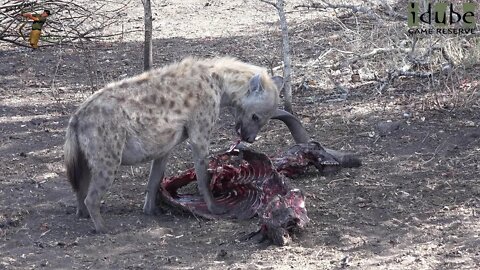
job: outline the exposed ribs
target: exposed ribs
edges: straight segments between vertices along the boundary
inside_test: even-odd
[[[210,185],[217,204],[225,205],[229,211],[223,215],[215,215],[209,212],[203,198],[197,193],[190,193],[178,192],[183,187],[196,181],[195,170],[192,168],[177,176],[163,179],[160,192],[164,201],[173,206],[190,212],[195,215],[207,218],[225,218],[248,219],[258,215],[260,219],[262,237],[271,239],[274,244],[281,245],[287,244],[290,240],[290,235],[292,231],[303,228],[309,220],[305,206],[305,198],[301,191],[290,186],[287,177],[297,176],[306,172],[309,166],[313,166],[321,172],[328,173],[336,171],[340,168],[339,162],[322,148],[318,142],[296,144],[283,154],[271,159],[264,154],[240,147],[235,148],[212,158],[209,163],[209,171],[212,176]]]

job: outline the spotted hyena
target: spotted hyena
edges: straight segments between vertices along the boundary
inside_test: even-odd
[[[215,204],[209,187],[210,177],[207,171],[207,157],[209,150],[209,138],[219,113],[220,107],[228,106],[232,107],[236,120],[236,130],[242,140],[253,142],[260,129],[276,111],[278,100],[278,93],[282,83],[281,77],[270,77],[264,68],[242,62],[232,58],[201,59],[191,58],[108,85],[87,99],[72,116],[68,125],[64,149],[67,174],[77,198],[77,215],[81,217],[92,217],[96,232],[105,232],[106,228],[100,213],[100,201],[115,178],[115,174],[120,165],[132,165],[152,161],[143,210],[147,214],[157,213],[156,197],[160,182],[163,178],[168,156],[174,147],[188,138],[191,145],[199,189],[210,211],[215,214],[226,212],[223,208]]]

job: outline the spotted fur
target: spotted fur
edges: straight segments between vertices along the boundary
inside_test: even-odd
[[[206,159],[208,154],[210,136],[221,107],[232,106],[236,121],[236,129],[243,140],[253,142],[255,136],[276,110],[281,82],[281,78],[271,78],[264,68],[242,62],[232,58],[225,58],[203,59],[191,58],[108,85],[94,94],[85,101],[72,116],[68,125],[64,150],[67,176],[77,197],[77,215],[83,217],[91,216],[97,232],[106,232],[106,227],[100,213],[100,202],[111,184],[120,165],[132,165],[152,161],[149,179],[147,186],[144,208],[145,214],[153,214],[157,212],[156,197],[160,182],[163,177],[168,157],[174,147],[188,138],[191,144],[199,190],[206,202],[210,211],[217,214],[226,211],[214,203],[209,187],[210,177],[207,171]]]

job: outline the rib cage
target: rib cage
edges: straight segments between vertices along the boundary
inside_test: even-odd
[[[223,215],[215,215],[209,212],[205,202],[199,194],[181,194],[177,191],[188,184],[196,181],[194,169],[190,169],[178,176],[166,178],[162,181],[160,193],[163,201],[177,208],[191,212],[195,215],[210,219],[223,218],[248,219],[258,215],[260,218],[261,228],[260,232],[275,243],[281,245],[288,243],[288,233],[295,228],[303,228],[309,220],[305,206],[305,199],[302,192],[298,189],[291,188],[287,182],[287,177],[297,176],[306,172],[308,167],[313,165],[321,172],[331,172],[339,169],[341,165],[316,142],[296,144],[280,156],[270,159],[264,154],[245,149],[234,148],[225,153],[212,158],[209,163],[209,171],[212,176],[210,186],[217,204],[225,206],[229,211]]]

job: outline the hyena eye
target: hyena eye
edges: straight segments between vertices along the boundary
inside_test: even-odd
[[[252,115],[252,120],[255,121],[259,121],[259,117],[255,114]]]

